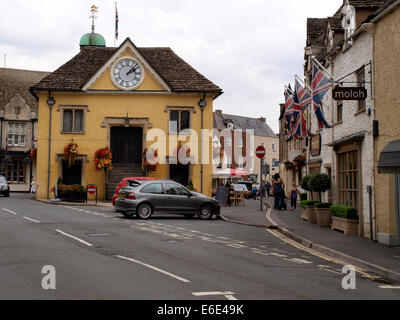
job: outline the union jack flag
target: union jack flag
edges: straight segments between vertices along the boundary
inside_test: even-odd
[[[291,140],[293,138],[291,132],[292,134],[292,120],[294,108],[294,102],[293,98],[288,89],[286,89],[284,93],[285,99],[285,110],[284,114],[286,122],[286,124],[288,135],[287,140]]]
[[[327,128],[332,128],[327,122],[324,115],[322,107],[322,100],[324,96],[329,90],[332,85],[329,80],[318,67],[315,63],[313,63],[312,84],[312,94],[314,111],[316,116],[317,116],[319,129],[321,129],[325,126]]]
[[[311,93],[308,92],[300,83],[296,78],[295,81],[295,92],[297,92],[297,96],[299,103],[302,108],[303,111],[308,108],[308,107],[311,103],[313,99]]]
[[[292,128],[292,132],[291,132],[295,140],[296,139],[302,139],[303,137],[307,137],[307,132],[306,123],[302,107],[300,103],[299,96],[298,88],[295,85],[295,91],[293,97],[293,105],[294,123]]]

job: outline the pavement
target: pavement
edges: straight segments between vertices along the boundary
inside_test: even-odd
[[[264,201],[263,210],[260,211],[260,200],[246,200],[246,206],[234,207],[226,207],[222,209],[222,216],[224,220],[237,223],[259,227],[272,229],[276,229],[284,235],[301,244],[318,252],[371,272],[383,278],[391,281],[400,282],[400,247],[390,247],[370,240],[362,237],[344,235],[343,233],[326,228],[321,228],[317,225],[301,219],[301,209],[299,205],[296,211],[289,210],[279,211],[273,210],[273,199],[269,198]]]

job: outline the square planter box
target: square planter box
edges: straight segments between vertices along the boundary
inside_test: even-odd
[[[84,203],[86,200],[86,193],[67,193],[62,195],[61,194],[60,199],[63,201],[69,202],[73,202]]]
[[[331,217],[330,208],[315,208],[317,224],[321,227],[330,227],[331,225]]]
[[[336,230],[343,231],[345,235],[358,235],[358,220],[341,218],[340,217],[332,216],[332,230]]]
[[[314,206],[306,206],[306,209],[308,217],[308,221],[311,223],[317,223],[316,215]]]
[[[309,217],[308,219],[308,214],[306,209],[301,208],[301,217],[299,217],[303,220],[308,221]]]

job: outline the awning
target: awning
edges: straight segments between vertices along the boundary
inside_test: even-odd
[[[222,176],[247,176],[249,173],[243,170],[241,170],[228,168],[226,169],[216,170],[213,172],[213,176],[215,177]]]
[[[387,174],[396,173],[400,173],[400,140],[396,140],[391,142],[381,151],[378,163],[378,173],[389,173]]]

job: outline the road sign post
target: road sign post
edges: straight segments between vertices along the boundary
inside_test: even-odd
[[[86,204],[88,201],[88,194],[92,195],[95,194],[96,194],[96,206],[97,204],[97,186],[93,184],[89,185],[88,184],[86,191]]]
[[[266,152],[264,146],[258,146],[256,149],[256,155],[260,160],[260,190],[259,188],[260,196],[260,211],[263,211],[263,204],[262,206],[263,198],[263,188],[262,184],[263,170],[263,162]]]

